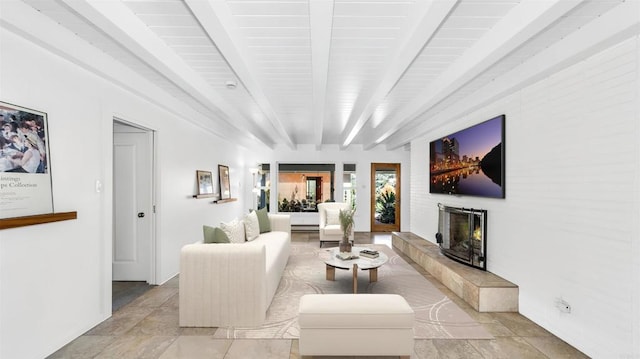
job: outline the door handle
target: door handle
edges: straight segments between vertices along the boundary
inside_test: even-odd
[[[145,213],[143,212],[139,212],[137,215],[138,218],[142,218],[145,217]]]

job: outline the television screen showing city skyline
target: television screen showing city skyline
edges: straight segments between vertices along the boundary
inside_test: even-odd
[[[437,193],[501,198],[505,198],[504,183],[504,139],[505,115],[500,115],[491,119],[441,138],[430,142],[430,161],[429,165],[430,179],[430,193]]]

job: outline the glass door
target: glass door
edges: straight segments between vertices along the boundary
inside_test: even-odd
[[[400,231],[400,163],[372,163],[371,172],[371,232],[383,232]]]

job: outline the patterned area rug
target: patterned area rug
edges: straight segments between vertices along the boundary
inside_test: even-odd
[[[402,295],[414,310],[416,319],[414,329],[415,339],[492,339],[492,335],[427,280],[391,249],[384,245],[362,245],[365,247],[385,252],[390,260],[378,269],[378,281],[370,284],[368,271],[358,271],[358,293],[392,293]],[[297,318],[298,305],[300,297],[305,294],[318,293],[352,293],[352,270],[336,270],[335,282],[326,280],[324,259],[328,258],[329,254],[327,248],[318,248],[317,243],[292,243],[291,255],[275,296],[267,312],[266,321],[263,326],[252,328],[219,328],[214,335],[220,338],[285,339],[294,339],[299,337]]]

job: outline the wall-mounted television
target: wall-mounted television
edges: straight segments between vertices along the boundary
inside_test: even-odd
[[[501,115],[494,118],[430,142],[430,193],[478,196],[484,197],[505,198],[505,140],[505,115]]]

